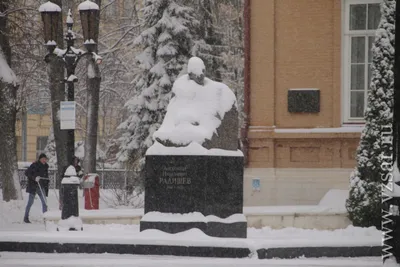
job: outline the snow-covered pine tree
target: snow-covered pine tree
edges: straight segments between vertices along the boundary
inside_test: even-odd
[[[375,226],[380,230],[381,224],[381,181],[390,171],[383,167],[385,162],[388,162],[388,158],[384,158],[392,155],[392,145],[385,143],[385,135],[387,139],[393,119],[394,87],[394,52],[395,30],[395,12],[396,0],[385,0],[381,5],[381,20],[376,33],[375,41],[372,48],[372,53],[371,82],[370,89],[365,117],[365,128],[363,131],[357,152],[357,165],[350,179],[350,192],[349,197],[346,202],[346,207],[349,213],[349,217],[355,226],[362,226],[364,227]]]
[[[142,47],[142,53],[138,55],[137,60],[142,72],[134,82],[135,86],[135,94],[125,105],[130,115],[118,128],[125,132],[121,138],[120,152],[118,154],[118,161],[128,163],[128,166],[140,171],[144,164],[144,153],[153,143],[152,135],[162,123],[170,97],[172,86],[179,74],[185,71],[185,66],[189,58],[195,55],[195,50],[200,51],[199,44],[204,43],[196,39],[196,34],[200,25],[199,21],[195,18],[193,9],[183,4],[182,0],[146,0],[143,12],[144,22],[143,29],[134,43]]]
[[[218,3],[211,0],[200,0],[194,1],[187,1],[195,11],[196,18],[200,21],[200,26],[197,33],[197,40],[194,47],[196,51],[196,56],[202,59],[207,67],[206,70],[206,76],[211,79],[217,81],[222,82],[221,71],[224,62],[221,57],[222,51],[226,50],[226,46],[222,46],[223,35],[217,31],[217,22],[214,10],[218,10]]]

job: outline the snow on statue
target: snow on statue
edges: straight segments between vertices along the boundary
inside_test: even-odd
[[[207,149],[238,150],[238,116],[237,101],[235,95],[229,87],[222,83],[216,82],[205,77],[205,66],[202,60],[197,57],[192,57],[188,63],[188,74],[182,76],[175,81],[172,90],[172,97],[168,106],[164,120],[159,130],[154,133],[153,137],[156,141],[155,146],[161,144],[166,147],[184,147],[188,146],[192,143],[196,143]]]

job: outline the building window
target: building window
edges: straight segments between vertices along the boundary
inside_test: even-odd
[[[46,147],[48,139],[48,136],[38,136],[37,139],[37,147],[36,152],[37,150],[37,156],[39,156],[42,152],[43,154]]]
[[[380,4],[383,0],[344,0],[345,5],[344,26],[344,57],[343,61],[344,103],[344,123],[364,122],[364,114],[366,107],[368,93],[370,86],[372,55],[371,50],[375,37],[375,33],[380,21],[381,16],[380,11]]]

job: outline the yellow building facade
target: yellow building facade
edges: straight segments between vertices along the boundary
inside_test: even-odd
[[[21,119],[17,120],[16,128],[17,142],[17,155],[18,161],[23,161],[32,162],[36,160],[38,155],[43,151],[47,143],[47,139],[49,135],[51,126],[52,124],[50,115],[28,114],[26,121],[26,127],[25,128],[22,121]],[[24,128],[27,130],[22,130]]]
[[[16,124],[17,146],[17,157],[19,162],[31,162],[35,161],[40,153],[43,153],[46,146],[52,125],[51,115],[47,114],[27,114],[26,119],[26,124],[20,119],[18,119]],[[114,132],[118,126],[118,122],[116,120],[108,118],[105,119],[100,116],[99,115],[98,137],[99,142],[104,135],[103,125],[105,125],[105,132]],[[75,142],[84,140],[82,133],[82,131],[76,130],[75,133]],[[81,125],[83,129],[86,123],[83,118],[77,125]]]
[[[369,86],[372,57],[371,49],[380,19],[380,0],[247,0],[245,9],[246,33],[246,104],[248,116],[247,125],[244,129],[248,160],[245,183],[245,205],[275,205],[316,204],[329,189],[348,189],[350,175],[356,163],[355,155],[364,123],[363,119]],[[317,107],[318,111],[291,111],[291,106]],[[261,190],[252,190],[253,179],[259,179],[261,183]],[[317,101],[298,93],[319,95]],[[299,96],[296,101],[290,99],[295,93]]]

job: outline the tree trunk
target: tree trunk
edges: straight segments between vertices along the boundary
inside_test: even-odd
[[[67,131],[60,129],[60,102],[65,100],[66,95],[65,95],[64,72],[65,74],[64,63],[61,58],[52,55],[49,59],[48,70],[50,88],[52,115],[53,128],[56,146],[57,164],[57,187],[60,188],[62,178],[63,174],[62,172],[64,167],[68,165],[67,152],[67,142],[68,140]],[[62,16],[60,16],[58,29],[59,29],[56,39],[57,47],[62,49],[64,47],[63,30],[63,25]],[[52,0],[50,1],[62,7],[62,0]],[[61,195],[60,193],[60,202],[62,202]]]
[[[2,185],[3,200],[6,201],[22,199],[22,195],[18,173],[18,166],[16,138],[15,123],[16,125],[16,110],[15,101],[17,86],[9,83],[0,82],[0,123],[1,127],[0,136],[0,146],[3,152],[0,153],[0,174]],[[4,60],[1,58],[0,62]],[[1,54],[0,57],[4,57]]]
[[[99,68],[97,64],[92,60],[88,60],[88,69],[90,69],[89,74],[95,74],[92,76],[88,75],[87,80],[87,114],[86,131],[87,131],[85,143],[85,164],[84,169],[86,173],[96,173],[96,160],[97,140],[98,122],[99,100],[100,83],[101,81]]]
[[[86,137],[84,147],[85,154],[84,165],[84,171],[87,173],[96,173],[97,136],[98,126],[98,122],[99,102],[101,77],[99,68],[95,61],[92,58],[87,61],[87,68],[88,72],[87,79],[87,108],[86,133]],[[101,7],[101,0],[94,1]],[[98,23],[97,27],[99,27],[100,17],[98,17],[96,21]],[[94,42],[98,43],[98,39],[93,41],[96,41]]]
[[[0,176],[2,184],[3,201],[22,199],[22,195],[18,173],[17,155],[16,134],[15,126],[16,124],[16,95],[18,87],[15,75],[10,68],[11,64],[11,49],[9,41],[9,31],[7,23],[7,16],[0,16],[0,61],[2,73],[0,73],[0,123],[1,127],[0,134],[0,147],[2,151],[0,154]],[[9,1],[3,0],[0,3],[0,12],[3,13],[9,8]]]
[[[57,187],[60,188],[60,184],[63,174],[62,172],[64,167],[69,163],[67,157],[67,151],[68,147],[67,143],[68,139],[67,131],[60,129],[60,102],[65,100],[64,72],[64,63],[62,59],[56,56],[52,56],[49,63],[48,68],[49,82],[50,86],[51,104],[52,114],[53,130],[56,147],[57,165]]]

